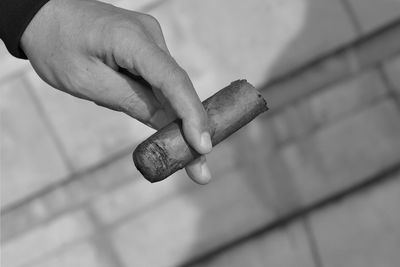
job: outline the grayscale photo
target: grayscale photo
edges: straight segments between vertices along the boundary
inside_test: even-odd
[[[400,267],[400,0],[0,0],[0,267]]]

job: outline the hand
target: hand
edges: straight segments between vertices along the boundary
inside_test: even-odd
[[[38,12],[25,31],[21,39],[21,46],[35,70],[42,79],[54,87],[77,97],[92,101],[97,104],[117,111],[121,111],[155,129],[159,129],[177,117],[182,120],[184,136],[192,147],[203,155],[186,167],[188,175],[196,182],[202,184],[208,183],[211,177],[204,154],[209,153],[212,148],[208,127],[207,115],[186,72],[177,64],[168,51],[160,26],[156,19],[148,15],[122,9],[100,2],[88,0],[51,0]],[[133,77],[142,76],[151,86],[145,86]]]

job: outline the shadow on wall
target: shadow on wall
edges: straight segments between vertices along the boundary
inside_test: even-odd
[[[267,114],[263,115],[220,145],[209,155],[208,160],[214,180],[211,184],[203,187],[192,185],[182,186],[186,181],[178,182],[178,193],[164,205],[155,208],[151,211],[152,220],[138,225],[136,222],[120,231],[116,237],[117,243],[126,264],[139,264],[141,258],[143,266],[175,266],[229,242],[259,227],[292,209],[299,203],[295,186],[280,156],[277,138]],[[160,20],[171,52],[182,66],[187,69],[198,90],[213,88],[221,88],[231,81],[244,77],[254,84],[259,85],[278,73],[282,73],[316,54],[316,50],[326,50],[325,44],[315,31],[328,31],[331,25],[329,21],[321,24],[321,10],[329,14],[329,7],[337,5],[338,1],[297,0],[243,1],[220,0],[190,1],[168,1],[161,11],[156,11],[152,14]],[[177,183],[176,177],[172,177],[160,184]],[[139,240],[138,236],[143,236],[142,232],[146,232],[147,240]],[[327,17],[337,20],[337,13]],[[213,94],[200,92],[201,97]],[[126,248],[126,244],[131,244],[135,247]],[[236,263],[241,267],[247,264]],[[208,70],[204,75],[202,68]],[[274,103],[269,103],[272,109]]]
[[[199,210],[199,218],[197,222],[197,235],[193,245],[183,252],[194,256],[228,242],[253,230],[260,227],[266,223],[292,211],[302,204],[295,182],[282,157],[280,142],[281,137],[275,132],[273,122],[268,114],[264,114],[236,134],[214,151],[208,158],[215,180],[209,185],[187,195],[187,200]],[[213,14],[208,19],[210,24],[218,22],[216,27],[234,27],[230,29],[223,28],[219,31],[226,33],[223,38],[232,34],[231,39],[218,40],[222,36],[211,36],[209,42],[220,44],[215,51],[226,57],[234,67],[224,73],[223,78],[228,81],[244,76],[260,84],[273,77],[295,68],[306,61],[331,50],[355,37],[355,31],[340,1],[330,1],[306,0],[302,1],[250,1],[245,3],[245,10],[230,14],[230,8],[235,9],[236,1],[219,1],[224,15]],[[247,262],[240,262],[240,257],[235,257],[235,261],[226,261],[227,266],[245,266]],[[269,103],[270,108],[274,109],[274,103]],[[268,92],[265,93],[268,102]],[[229,56],[224,50],[229,51]],[[202,12],[200,6],[198,12]],[[228,165],[225,161],[231,161]],[[245,257],[241,260],[246,261]]]
[[[302,202],[293,174],[289,170],[282,153],[282,136],[277,133],[273,119],[270,115],[264,114],[213,150],[208,160],[215,180],[209,186],[200,187],[190,184],[184,179],[175,180],[177,196],[166,205],[160,204],[162,211],[155,205],[138,216],[116,236],[116,241],[125,265],[160,266],[170,266],[201,255],[250,232],[283,215],[287,214],[300,206]],[[176,22],[176,27],[186,27],[192,31],[189,37],[203,49],[204,55],[189,55],[193,51],[171,51],[181,55],[176,60],[204,60],[198,65],[212,69],[210,73],[199,79],[202,87],[222,88],[228,82],[245,76],[253,84],[260,85],[273,77],[296,67],[319,54],[329,51],[355,37],[355,29],[349,20],[340,0],[250,0],[246,1],[234,0],[202,0],[181,0],[165,2],[193,6],[184,10],[189,13],[176,18],[185,20]],[[236,257],[234,262],[227,262],[226,266],[248,266],[246,258]],[[274,104],[265,92],[270,109],[274,110]],[[155,184],[151,191],[158,196],[157,188]],[[178,48],[180,39],[176,37],[175,43]],[[146,218],[147,211],[152,214]],[[168,15],[173,17],[174,13]]]
[[[217,177],[210,185],[199,190],[198,194],[207,195],[203,198],[196,198],[191,195],[186,196],[190,203],[198,208],[201,215],[197,223],[197,242],[186,251],[190,256],[210,250],[221,244],[228,243],[232,240],[264,225],[269,221],[276,219],[297,209],[305,202],[302,197],[305,193],[300,191],[298,184],[299,180],[289,168],[282,152],[284,137],[277,134],[273,119],[268,114],[264,114],[236,134],[227,142],[223,144],[225,152],[217,150],[209,157],[213,172]],[[284,15],[284,19],[273,25],[258,25],[257,31],[259,35],[269,36],[269,31],[273,32],[271,43],[266,43],[264,38],[262,44],[248,43],[248,48],[266,45],[276,46],[275,40],[280,47],[279,54],[274,56],[273,61],[269,61],[272,57],[266,54],[267,64],[261,56],[258,61],[253,58],[237,56],[243,65],[256,70],[262,69],[267,70],[263,77],[267,79],[283,73],[300,65],[311,59],[330,51],[356,38],[358,31],[349,16],[348,10],[342,5],[342,1],[325,1],[309,0],[307,1],[269,1],[281,6],[282,11],[277,12],[277,17]],[[238,256],[233,260],[219,261],[220,266],[246,266],[248,258]],[[321,159],[315,158],[315,154],[310,155],[304,154],[305,159],[315,159],[306,166],[296,166],[300,168],[318,168],[322,165]],[[241,39],[249,39],[256,43],[260,36],[252,36],[254,29],[248,29],[249,36],[244,29],[236,36]],[[249,13],[244,17],[232,17],[232,25],[239,24],[246,24],[249,20],[256,21]],[[300,153],[314,153],[308,150],[308,145],[311,149],[314,144],[305,144],[306,148]],[[302,118],[305,120],[293,122],[299,125],[308,123],[308,118]],[[233,80],[242,73],[234,71],[231,73]],[[225,160],[233,161],[224,170],[220,166],[226,166]],[[276,38],[281,35],[288,34],[291,38]],[[268,104],[274,110],[274,102]],[[265,2],[265,9],[271,8]],[[264,95],[269,100],[267,91]],[[364,165],[368,164],[367,156]],[[246,55],[247,51],[243,51],[242,55]],[[219,20],[213,17],[209,20]],[[338,144],[339,148],[345,145]],[[251,5],[251,1],[245,3]],[[229,8],[225,11],[229,14]],[[236,43],[232,41],[229,45]],[[197,199],[206,200],[202,202]],[[338,170],[339,174],[344,173]]]

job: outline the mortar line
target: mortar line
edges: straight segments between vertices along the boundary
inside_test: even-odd
[[[298,77],[305,73],[309,72],[335,57],[345,57],[344,54],[351,50],[355,50],[359,49],[361,44],[373,41],[378,38],[383,34],[387,34],[400,28],[400,19],[398,19],[373,32],[354,41],[344,45],[331,52],[327,53],[307,62],[299,67],[289,71],[277,77],[260,87],[260,90],[266,92],[276,84],[284,84],[291,79]],[[66,185],[72,181],[79,179],[83,175],[90,174],[98,169],[119,159],[131,152],[129,147],[119,152],[88,168],[75,173],[70,174],[68,178],[54,183],[36,193],[21,200],[8,205],[1,209],[0,214],[4,214],[11,210],[15,209],[40,196],[51,191],[60,186]],[[294,103],[302,99],[319,91],[316,89],[310,89],[301,96],[287,102],[281,104],[267,114],[267,116],[271,116],[285,108],[290,103]],[[320,85],[325,87],[349,78],[349,75],[342,75],[336,78],[334,82],[326,78],[327,84]],[[380,63],[375,61],[365,66],[361,66],[361,71],[362,71],[375,66]],[[385,60],[388,55],[379,59],[379,61]],[[308,84],[307,87],[314,87]],[[397,53],[397,50],[392,53]]]
[[[306,216],[302,219],[302,224],[304,229],[309,246],[312,258],[316,267],[324,267],[323,261],[320,252],[314,231],[313,231],[311,222],[310,221],[310,217]]]
[[[5,206],[0,210],[0,215],[4,215],[11,211],[29,203],[34,200],[57,189],[57,188],[65,186],[75,181],[80,179],[80,178],[91,174],[104,167],[106,167],[118,160],[126,156],[131,153],[132,153],[132,149],[130,147],[120,151],[101,161],[96,164],[89,167],[83,170],[77,171],[72,173],[65,178],[59,181],[53,183],[38,191],[34,194],[26,197],[20,200]]]
[[[362,35],[363,31],[362,27],[357,15],[353,6],[349,1],[350,0],[341,0],[341,2],[352,23],[354,27],[354,29],[358,35]]]
[[[113,267],[125,267],[119,256],[117,252],[109,235],[109,231],[107,230],[106,225],[104,225],[90,206],[91,205],[87,205],[84,209],[88,215],[95,229],[96,234],[92,238],[94,244],[102,254],[104,254],[109,262]]]
[[[396,90],[393,85],[384,69],[384,68],[383,64],[379,64],[377,67],[377,70],[378,74],[382,80],[383,83],[386,88],[387,88],[389,96],[396,102],[396,105],[399,111],[400,111],[400,95],[397,94]]]
[[[370,189],[377,185],[385,183],[395,179],[399,179],[398,175],[400,174],[400,161],[369,177],[363,181],[348,188],[342,191],[327,197],[308,206],[301,207],[298,209],[278,219],[271,222],[267,222],[264,226],[245,235],[237,238],[212,250],[187,261],[179,265],[179,267],[189,267],[213,258],[227,251],[259,236],[266,233],[286,226],[314,212],[338,203],[338,202]]]
[[[323,131],[327,126],[336,124],[342,120],[348,117],[357,115],[386,101],[390,100],[392,96],[389,92],[385,92],[384,94],[366,102],[363,105],[342,114],[340,114],[336,117],[332,119],[326,121],[322,123],[319,123],[305,132],[302,136],[298,136],[289,139],[282,142],[277,145],[277,150],[282,148],[298,142],[304,138],[304,136],[318,134],[318,132]],[[374,72],[379,70],[374,68]]]
[[[393,38],[397,38],[398,32],[400,29],[400,18],[399,18],[363,36],[346,44],[313,59],[300,66],[275,77],[262,85],[259,88],[262,94],[274,93],[276,85],[280,89],[284,89],[285,84],[294,79],[302,79],[302,77],[308,75],[315,70],[327,67],[330,61],[335,59],[343,61],[353,57],[352,53],[356,53],[360,50],[365,49],[368,43],[372,43],[383,36]],[[280,111],[290,104],[300,100],[305,97],[312,95],[317,92],[322,88],[329,86],[339,81],[342,81],[357,73],[374,67],[382,61],[386,60],[390,56],[396,55],[400,53],[400,49],[390,47],[389,54],[387,51],[382,53],[382,55],[373,60],[358,67],[358,59],[356,66],[357,70],[355,72],[353,66],[351,73],[340,73],[340,71],[323,73],[325,82],[311,80],[302,86],[307,87],[299,98],[294,94],[295,99],[293,99],[293,93],[288,93],[288,101],[284,101],[268,112],[267,116],[269,116]],[[334,81],[330,78],[335,75],[337,76]]]
[[[25,89],[29,94],[34,105],[44,125],[52,140],[55,145],[58,152],[69,173],[76,171],[71,161],[68,156],[66,149],[63,144],[61,139],[57,133],[54,126],[44,108],[43,104],[34,90],[24,74],[21,78],[21,82],[25,85]]]
[[[91,199],[85,199],[76,204],[64,206],[60,209],[56,211],[51,210],[45,218],[41,218],[37,220],[36,219],[31,223],[27,226],[22,227],[16,231],[6,237],[0,236],[1,242],[7,242],[13,239],[18,236],[21,236],[35,228],[40,225],[45,224],[52,221],[57,217],[64,215],[62,214],[67,214],[77,210],[78,207],[89,205]],[[17,209],[22,207],[20,206],[15,209],[11,210],[6,213],[2,214],[3,218],[9,214],[9,212],[13,212]],[[120,182],[116,184],[116,187],[120,187],[126,184],[126,182]],[[37,197],[40,202],[40,198],[45,197],[45,194]],[[25,205],[31,203],[30,201],[21,205]],[[26,208],[25,206],[21,208]],[[109,228],[109,225],[106,226]],[[114,190],[114,188],[110,190]],[[22,217],[18,217],[19,219]],[[107,228],[103,227],[105,229]],[[69,185],[64,185],[67,186]]]

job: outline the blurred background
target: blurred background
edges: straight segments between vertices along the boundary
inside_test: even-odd
[[[124,8],[152,14],[160,21],[172,55],[189,74],[202,100],[237,79],[245,78],[259,88],[269,103],[270,110],[214,149],[208,158],[214,179],[208,186],[199,186],[190,181],[183,170],[161,183],[149,184],[136,170],[131,159],[132,150],[153,131],[121,113],[110,111],[53,89],[40,80],[27,61],[14,59],[0,43],[1,182],[1,265],[5,267],[46,267],[211,266],[316,266],[399,266],[400,254],[400,0],[143,0],[137,1],[108,1]]]

